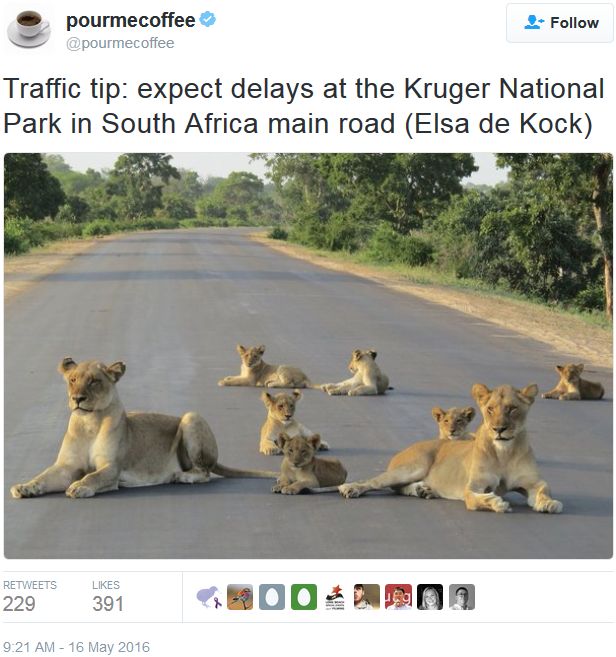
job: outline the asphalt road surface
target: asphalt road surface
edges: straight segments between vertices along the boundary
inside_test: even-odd
[[[469,405],[472,383],[525,385],[535,381],[543,392],[556,384],[555,364],[570,359],[544,345],[491,324],[345,273],[336,273],[284,256],[248,239],[242,230],[203,229],[134,234],[103,242],[46,277],[9,302],[5,310],[5,556],[12,558],[609,558],[612,554],[612,371],[596,369],[587,375],[606,386],[606,399],[599,402],[562,402],[538,399],[527,417],[532,443],[543,475],[566,510],[555,516],[535,514],[516,493],[509,496],[514,513],[467,512],[462,501],[408,499],[383,490],[351,501],[336,494],[285,496],[270,493],[272,481],[217,478],[204,485],[168,485],[111,492],[90,499],[72,500],[59,493],[35,499],[13,500],[8,486],[28,480],[54,461],[69,417],[64,382],[55,369],[65,355],[80,360],[126,361],[127,371],[117,388],[127,410],[154,410],[178,415],[192,409],[206,416],[218,440],[221,463],[237,467],[278,469],[281,457],[258,454],[259,430],[266,413],[257,388],[217,388],[216,381],[224,375],[240,373],[236,344],[267,346],[265,361],[298,365],[317,383],[346,379],[346,365],[353,348],[374,348],[395,389],[382,397],[329,397],[320,391],[306,390],[296,417],[328,441],[349,472],[349,480],[365,479],[382,471],[393,454],[413,441],[437,435],[430,408]]]

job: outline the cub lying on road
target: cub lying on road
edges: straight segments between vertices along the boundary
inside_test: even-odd
[[[352,396],[384,394],[389,388],[389,378],[381,372],[380,368],[375,362],[378,353],[373,350],[365,350],[355,349],[352,354],[348,367],[353,376],[349,379],[336,383],[329,383],[323,384],[319,387],[330,395],[347,395]]]
[[[439,434],[438,438],[441,440],[468,440],[474,438],[473,434],[467,431],[468,426],[475,415],[475,409],[471,407],[461,408],[451,408],[445,411],[439,407],[432,408],[432,414],[437,423]],[[406,464],[416,456],[416,444],[413,444],[395,455],[391,460],[387,469],[389,471]],[[434,444],[434,450],[439,445]]]
[[[568,364],[563,366],[557,365],[555,368],[560,375],[560,379],[557,385],[551,390],[543,394],[542,397],[548,399],[571,400],[598,400],[603,398],[604,394],[604,389],[602,384],[598,382],[593,382],[580,378],[584,368],[584,364]]]
[[[239,376],[226,376],[218,382],[218,386],[254,386],[263,387],[296,388],[314,387],[306,375],[298,368],[286,365],[270,365],[261,360],[265,350],[265,345],[247,348],[242,345],[237,345],[237,350],[241,358],[241,371]]]
[[[276,441],[284,455],[281,467],[281,472],[276,484],[272,487],[272,492],[286,494],[297,494],[306,489],[335,487],[341,484],[346,480],[347,472],[339,460],[331,457],[323,458],[316,458],[315,453],[320,443],[320,437],[317,433],[307,438],[298,436],[293,438],[282,432]]]
[[[296,404],[302,397],[302,393],[298,390],[294,390],[292,394],[282,393],[273,396],[266,392],[262,393],[261,397],[267,409],[267,417],[261,428],[259,451],[266,455],[281,454],[282,450],[277,443],[278,436],[283,432],[292,437],[298,436],[307,437],[312,436],[312,432],[294,418]],[[319,449],[328,451],[329,445],[322,440],[319,445]]]
[[[428,497],[432,496],[464,501],[468,510],[491,510],[497,512],[510,511],[510,504],[501,497],[508,491],[516,491],[526,495],[529,505],[537,512],[560,513],[563,507],[562,503],[552,498],[547,484],[540,476],[534,456],[528,441],[525,425],[526,416],[539,390],[534,383],[521,390],[505,385],[489,390],[484,384],[474,384],[472,394],[482,412],[483,422],[475,434],[475,439],[466,441],[436,440],[416,443],[414,453],[409,450],[406,464],[366,481],[344,484],[338,488],[344,497],[358,497],[367,491],[390,487],[404,495],[418,495],[417,484],[421,483]]]
[[[121,487],[135,487],[171,483],[200,483],[208,481],[211,473],[229,477],[278,477],[276,472],[231,469],[217,462],[218,450],[215,438],[207,422],[198,414],[190,412],[178,417],[154,413],[126,413],[121,402],[115,385],[125,372],[125,363],[116,362],[109,366],[94,360],[77,363],[71,358],[64,358],[58,368],[66,381],[71,417],[56,462],[29,482],[15,485],[11,489],[12,496],[17,498],[38,496],[65,490],[67,496],[75,498],[89,497]]]

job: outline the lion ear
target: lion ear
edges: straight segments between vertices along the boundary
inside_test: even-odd
[[[532,404],[534,401],[538,393],[538,386],[535,384],[530,384],[517,392],[524,398],[527,403]]]
[[[319,434],[314,434],[307,439],[308,443],[312,445],[312,447],[316,450],[318,449],[321,442],[321,438]]]
[[[582,373],[584,369],[584,365],[585,364],[581,363],[576,366],[578,370],[579,373]]]
[[[243,345],[239,344],[236,347],[237,352],[241,355],[245,353],[246,352],[246,348]]]
[[[442,408],[438,407],[433,407],[432,410],[432,415],[436,422],[438,423],[443,416],[445,415],[445,411]]]
[[[283,432],[279,434],[279,435],[275,440],[275,444],[281,449],[283,449],[286,442],[290,439],[289,435]]]
[[[257,347],[257,351],[258,351],[260,355],[263,355],[266,349],[265,345],[260,345]]]
[[[478,383],[473,385],[471,392],[472,397],[481,405],[491,393],[491,392],[486,385],[481,383]]]
[[[372,349],[371,348],[368,352],[374,361],[375,360],[376,360],[377,355],[378,355],[376,351]]]
[[[261,395],[261,398],[266,406],[268,406],[272,404],[273,403],[273,399],[271,395],[267,392],[263,392]]]
[[[355,349],[352,353],[352,357],[355,359],[359,359],[361,356],[361,350],[357,349]]]
[[[556,371],[560,373],[562,373],[564,366],[560,365],[556,365],[555,368]]]
[[[296,400],[300,400],[302,397],[303,396],[301,391],[298,389],[294,389],[292,395],[295,399]]]
[[[463,412],[463,414],[469,422],[475,417],[476,412],[474,408],[472,407],[466,407]]]
[[[66,374],[77,366],[77,363],[70,357],[64,357],[58,366],[58,372],[64,375]]]
[[[112,381],[117,382],[122,377],[126,370],[126,366],[124,362],[119,361],[112,364],[104,369],[105,373],[110,377]]]

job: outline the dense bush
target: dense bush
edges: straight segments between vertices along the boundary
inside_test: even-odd
[[[364,252],[370,259],[386,263],[395,262],[412,266],[423,266],[432,262],[434,249],[431,243],[425,238],[412,235],[402,235],[397,232],[387,223],[381,222],[369,239]]]
[[[275,227],[267,234],[270,239],[285,240],[289,239],[288,238],[288,231],[280,227]]]
[[[85,237],[92,237],[108,235],[114,232],[117,228],[116,224],[110,220],[102,219],[87,223],[83,228],[82,235]]]

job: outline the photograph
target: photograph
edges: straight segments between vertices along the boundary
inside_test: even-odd
[[[603,153],[43,153],[19,152],[4,156],[4,410],[4,556],[11,559],[607,559],[613,555],[613,246],[613,157]],[[246,602],[238,584],[228,608],[241,609]],[[436,591],[440,608],[463,603],[443,596],[443,587]],[[417,608],[426,603],[421,588],[414,595]]]

